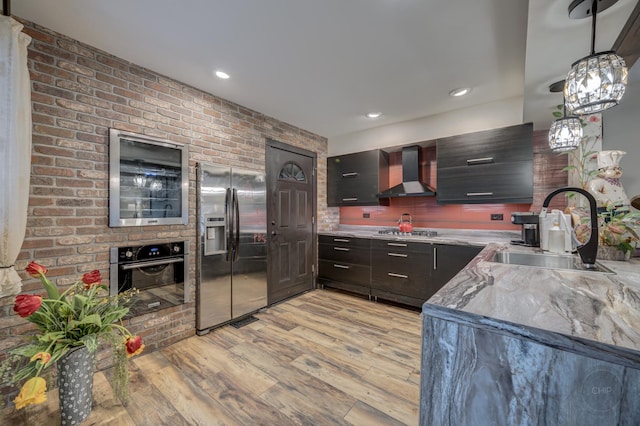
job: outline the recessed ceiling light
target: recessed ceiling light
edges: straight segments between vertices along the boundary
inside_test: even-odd
[[[372,119],[378,118],[383,114],[380,112],[371,112],[366,114],[366,117]]]
[[[229,74],[226,73],[226,72],[219,70],[218,69],[215,73],[215,75],[219,78],[223,79],[227,79],[230,78]]]
[[[471,89],[469,88],[458,88],[460,89],[455,89],[450,92],[449,91],[449,95],[453,97],[457,97],[465,95],[469,93]]]

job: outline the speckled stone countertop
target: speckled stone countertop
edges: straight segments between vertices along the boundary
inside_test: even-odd
[[[365,238],[376,238],[390,240],[395,239],[409,241],[416,241],[449,244],[462,245],[485,246],[490,243],[495,242],[500,242],[508,244],[510,240],[520,239],[521,235],[519,232],[505,231],[477,230],[441,229],[437,228],[415,228],[416,230],[435,231],[437,235],[433,236],[406,236],[387,234],[379,234],[378,231],[382,229],[390,229],[395,227],[363,226],[346,226],[342,225],[338,230],[326,231],[320,231],[319,234],[323,235],[346,236]]]
[[[605,274],[597,272],[585,272],[502,264],[490,261],[496,251],[540,251],[535,249],[500,243],[491,243],[459,273],[423,305],[423,314],[479,326],[499,332],[515,335],[564,350],[640,369],[640,259],[635,258],[628,262],[600,261],[617,274]]]
[[[640,257],[626,262],[598,261],[616,273],[583,272],[504,264],[491,261],[496,251],[540,252],[541,249],[510,245],[510,240],[520,238],[520,232],[435,229],[437,237],[378,235],[379,227],[357,226],[341,226],[338,230],[321,232],[319,234],[368,238],[398,239],[448,244],[485,246],[482,252],[430,299],[423,306],[423,314],[477,326],[498,332],[514,335],[568,351],[640,369]]]

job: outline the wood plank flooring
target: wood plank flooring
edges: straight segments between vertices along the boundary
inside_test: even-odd
[[[114,400],[107,376],[102,372],[94,374],[94,407],[86,425],[418,425],[420,349],[421,322],[418,312],[373,302],[330,290],[315,290],[269,308],[255,315],[259,320],[237,329],[231,326],[219,328],[204,336],[194,336],[163,349],[134,358],[131,363],[131,399],[126,407]],[[45,405],[29,407],[18,412],[6,410],[0,424],[53,425],[60,422],[57,406],[57,390],[52,390]]]

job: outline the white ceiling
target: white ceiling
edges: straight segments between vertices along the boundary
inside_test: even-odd
[[[525,95],[525,121],[543,122],[537,127],[547,128],[552,120],[549,105],[561,103],[545,90],[549,83],[563,78],[573,61],[589,54],[590,22],[569,20],[567,13],[568,0],[509,0],[183,0],[21,0],[12,2],[13,14],[195,87],[328,138],[375,127]],[[638,0],[623,0],[598,16],[598,49],[608,50]],[[449,90],[472,86],[471,95],[451,99]],[[223,69],[232,76],[228,81],[213,77],[214,69]],[[365,119],[365,112],[382,111],[384,116],[376,120]]]

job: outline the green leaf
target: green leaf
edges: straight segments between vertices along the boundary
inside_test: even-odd
[[[98,344],[98,340],[96,334],[90,334],[85,336],[84,336],[80,339],[84,344],[90,352],[95,352],[93,351],[97,350]]]
[[[69,322],[69,330],[73,329],[83,325],[95,325],[102,328],[102,322],[101,317],[97,314],[92,314],[87,316],[80,320],[73,320]]]
[[[87,297],[77,294],[73,296],[73,300],[72,307],[73,305],[73,310],[77,312],[83,309],[87,301]]]
[[[58,299],[60,296],[59,292],[57,288],[46,276],[42,275],[40,275],[40,279],[42,284],[46,291],[49,299]]]
[[[560,112],[556,112],[558,111],[552,113],[552,115],[556,118],[560,118],[564,115]]]

